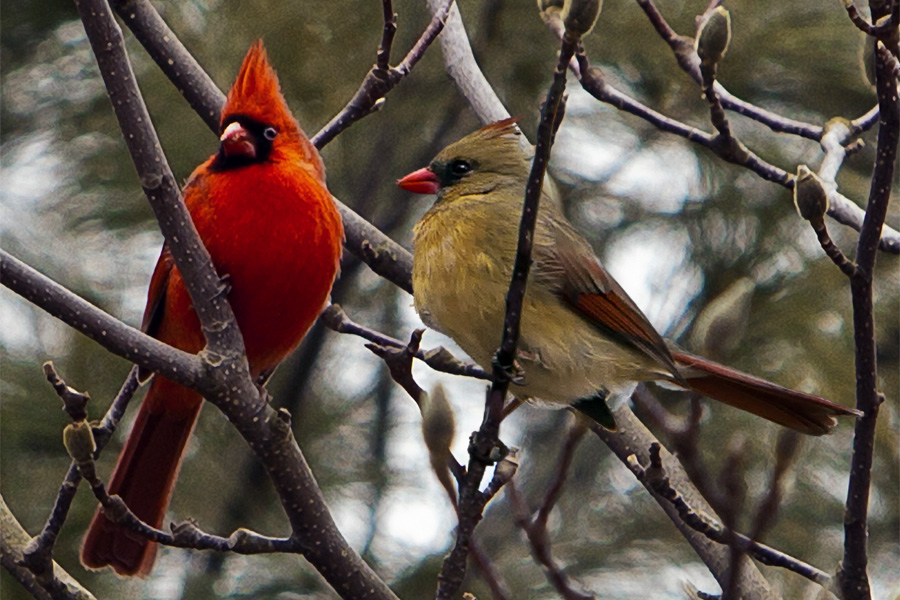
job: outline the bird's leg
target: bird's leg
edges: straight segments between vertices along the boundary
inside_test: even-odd
[[[525,403],[525,400],[519,397],[515,396],[510,399],[510,400],[504,407],[503,412],[502,419],[506,419],[510,415],[518,408]]]

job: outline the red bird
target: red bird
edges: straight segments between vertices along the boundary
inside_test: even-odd
[[[299,344],[325,305],[339,268],[343,232],[341,220],[325,182],[324,166],[319,155],[289,111],[261,41],[251,46],[222,111],[219,151],[195,170],[183,190],[186,206],[219,274],[227,277],[231,287],[228,297],[244,340],[251,373],[254,377],[274,367]],[[109,494],[118,494],[139,518],[159,529],[182,459],[183,451],[201,409],[202,396],[160,376],[154,378],[108,485]],[[184,283],[168,249],[164,246],[151,280],[142,328],[147,334],[189,353],[202,351],[205,340]],[[87,534],[81,556],[84,565],[91,568],[110,566],[121,575],[146,575],[152,568],[157,545],[109,520],[98,510]]]

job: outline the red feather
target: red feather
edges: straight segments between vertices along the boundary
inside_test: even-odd
[[[231,289],[228,298],[244,338],[251,374],[255,376],[276,366],[302,339],[324,306],[338,270],[343,232],[340,217],[325,184],[323,162],[290,113],[261,43],[257,42],[248,52],[222,114],[223,126],[237,117],[278,131],[266,161],[219,165],[224,158],[216,154],[194,171],[184,190],[185,204],[220,276],[227,276]],[[119,494],[136,515],[152,526],[160,528],[181,461],[183,450],[203,403],[199,395],[159,376],[151,385],[110,482],[109,494]],[[205,344],[199,321],[178,269],[164,247],[151,281],[143,325],[146,332],[162,341],[188,352],[198,353]],[[82,548],[82,562],[93,569],[109,565],[122,575],[146,575],[152,567],[155,545],[110,521],[98,510]]]

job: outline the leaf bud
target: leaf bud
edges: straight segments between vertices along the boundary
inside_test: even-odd
[[[427,447],[432,455],[441,455],[442,459],[448,453],[455,435],[455,420],[452,408],[441,385],[436,385],[431,394],[423,394],[420,403],[423,418],[422,425],[423,436]]]
[[[699,24],[695,44],[695,49],[701,60],[701,64],[710,66],[716,64],[724,57],[731,39],[731,22],[729,13],[723,6],[719,6],[706,15]]]
[[[69,455],[76,463],[81,464],[92,460],[96,445],[93,435],[91,425],[86,421],[77,421],[66,426],[63,432],[63,439],[64,445]]]
[[[816,224],[824,221],[824,217],[829,205],[827,192],[821,180],[805,165],[799,165],[794,187],[794,202],[800,216],[811,223]]]
[[[596,23],[602,7],[602,0],[565,0],[562,17],[566,30],[567,34],[575,37],[580,38],[590,33]]]

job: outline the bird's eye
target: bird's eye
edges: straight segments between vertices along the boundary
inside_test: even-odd
[[[275,128],[271,127],[266,127],[263,132],[264,138],[272,142],[276,137],[278,132]]]
[[[460,159],[452,162],[450,166],[450,170],[453,175],[459,177],[463,176],[467,174],[472,171],[472,166],[469,162],[465,160]]]

